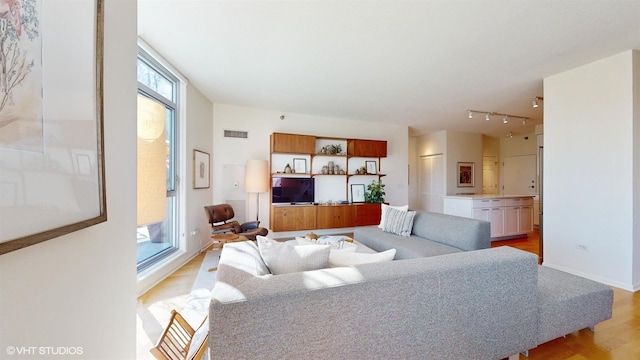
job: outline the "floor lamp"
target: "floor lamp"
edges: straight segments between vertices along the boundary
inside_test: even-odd
[[[259,221],[259,199],[260,193],[269,191],[268,176],[268,164],[267,160],[248,160],[246,164],[245,175],[245,191],[249,193],[256,193],[256,221]]]

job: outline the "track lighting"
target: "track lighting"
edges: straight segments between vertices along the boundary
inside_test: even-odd
[[[512,132],[509,132],[506,137],[508,138],[512,138],[513,136]]]
[[[532,102],[532,107],[534,108],[538,108],[539,106],[539,101],[538,103],[539,99],[541,101],[544,99],[541,97],[535,97],[533,101]]]
[[[509,117],[510,118],[521,119],[525,121],[529,119],[526,117],[514,115],[491,112],[475,110],[468,109],[470,110],[467,110],[468,116],[469,119],[473,118],[473,113],[484,114],[485,114],[485,120],[487,121],[491,120],[491,116],[499,116],[503,118],[503,123],[507,125]],[[522,123],[525,124],[525,122]]]
[[[527,125],[527,119],[523,119],[522,123],[523,125]]]

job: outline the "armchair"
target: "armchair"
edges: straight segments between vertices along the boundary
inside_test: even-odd
[[[265,236],[269,233],[267,228],[259,227],[260,221],[252,221],[241,224],[237,220],[232,220],[235,215],[233,208],[230,204],[219,204],[204,207],[206,213],[208,217],[208,221],[211,225],[212,229],[212,235],[215,234],[231,232],[246,237],[251,240],[256,240],[257,235]]]

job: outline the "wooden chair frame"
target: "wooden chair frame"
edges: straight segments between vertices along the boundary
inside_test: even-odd
[[[172,310],[170,321],[162,334],[156,346],[149,350],[155,358],[159,360],[185,360],[188,353],[195,330],[189,324],[176,310]],[[200,359],[208,346],[202,346],[198,351],[193,358],[195,360]]]

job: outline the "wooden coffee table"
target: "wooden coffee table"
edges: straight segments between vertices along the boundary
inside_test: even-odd
[[[219,249],[221,249],[226,243],[235,242],[246,241],[249,239],[244,236],[238,235],[234,233],[222,233],[218,234],[215,234],[210,237],[213,239],[213,247]]]

